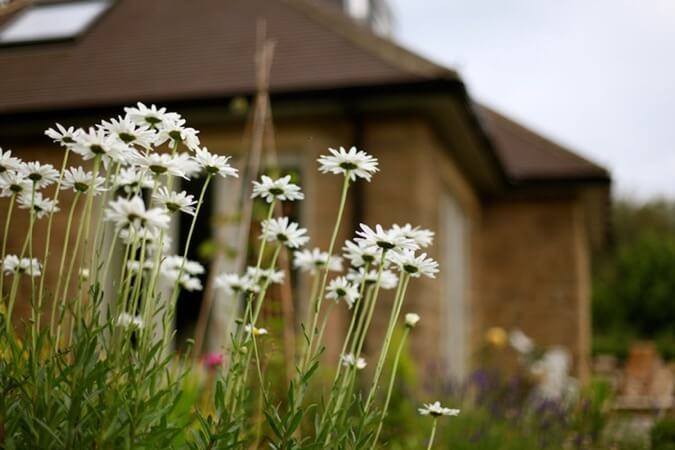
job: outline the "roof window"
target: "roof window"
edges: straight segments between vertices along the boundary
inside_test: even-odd
[[[79,0],[77,1],[37,3],[27,7],[0,29],[0,44],[11,44],[71,39],[76,37],[82,33],[99,17],[109,8],[111,0]]]

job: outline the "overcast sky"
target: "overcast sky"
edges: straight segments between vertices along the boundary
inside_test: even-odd
[[[390,0],[396,19],[395,36],[401,43],[457,70],[465,81],[473,97],[516,119],[537,131],[609,168],[615,181],[615,194],[644,198],[663,194],[675,199],[675,0]]]

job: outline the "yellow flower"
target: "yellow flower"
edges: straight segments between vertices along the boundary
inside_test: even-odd
[[[491,327],[486,333],[486,340],[488,344],[496,348],[502,348],[506,345],[507,341],[507,333],[503,328],[499,327]]]

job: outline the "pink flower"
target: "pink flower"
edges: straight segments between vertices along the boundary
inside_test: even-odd
[[[215,368],[223,364],[223,354],[216,352],[212,352],[205,355],[203,359],[204,365],[209,368]]]

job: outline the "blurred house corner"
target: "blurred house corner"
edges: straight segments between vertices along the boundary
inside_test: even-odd
[[[461,379],[480,364],[479,352],[489,327],[520,328],[541,346],[563,346],[571,352],[575,374],[587,381],[590,370],[590,261],[592,249],[603,246],[608,232],[610,174],[604,169],[472,99],[458,74],[399,46],[389,39],[393,19],[385,1],[291,0],[142,0],[74,0],[25,3],[0,17],[0,144],[26,159],[38,159],[58,165],[63,155],[41,133],[55,122],[82,127],[122,112],[122,107],[140,100],[181,112],[211,151],[239,156],[247,150],[242,141],[247,106],[256,89],[254,60],[257,22],[265,20],[267,36],[276,42],[270,87],[280,168],[296,172],[308,196],[296,213],[312,234],[312,245],[325,246],[329,239],[327,223],[334,217],[340,187],[337,178],[317,174],[316,158],[330,147],[355,145],[379,157],[382,171],[369,183],[359,183],[351,195],[341,238],[348,239],[357,223],[410,223],[435,230],[437,239],[430,255],[440,261],[442,270],[436,280],[415,280],[403,312],[417,312],[423,319],[413,334],[412,353],[428,380]],[[236,216],[236,203],[226,182],[215,189],[209,210],[217,217]],[[340,319],[329,322],[329,355],[334,358],[345,327],[346,310]],[[390,303],[384,298],[375,317],[373,339],[381,339]],[[71,27],[47,26],[34,19],[52,14]],[[198,308],[185,308],[179,325],[189,323]],[[218,219],[201,227],[201,239],[207,239]],[[216,300],[214,318],[224,310],[227,299]],[[83,19],[84,3],[101,6]],[[53,223],[58,234],[65,228],[62,216]],[[211,325],[211,334],[218,337],[219,321]],[[15,230],[19,235],[24,228],[17,219]],[[179,242],[182,226],[173,227]],[[211,339],[213,348],[223,341]]]

